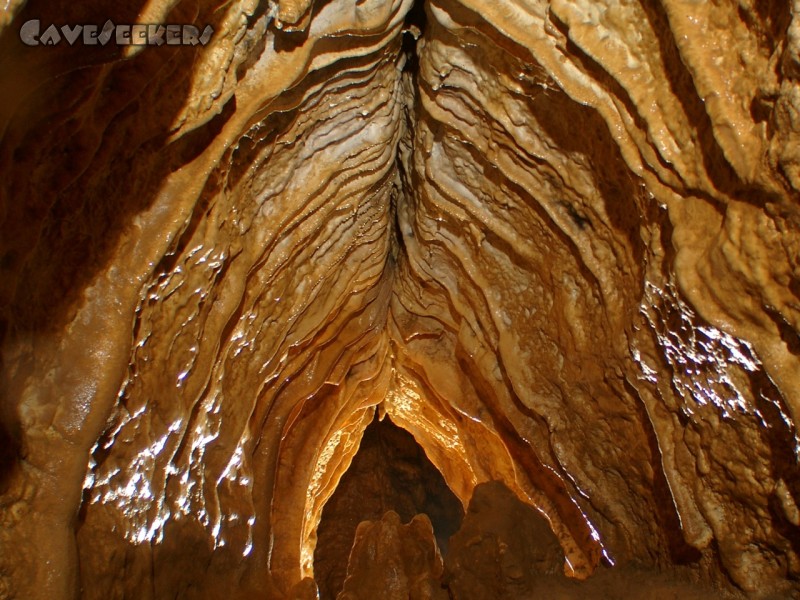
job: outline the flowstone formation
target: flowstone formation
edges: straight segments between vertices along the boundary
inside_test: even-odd
[[[423,594],[480,600],[479,592],[541,594],[542,580],[565,597],[656,597],[693,590],[703,597],[791,597],[800,594],[800,441],[800,3],[777,0],[495,0],[154,0],[147,2],[8,0],[0,10],[0,253],[0,599],[314,598],[315,574],[323,517],[376,415],[410,434],[467,514],[457,534],[437,537],[437,518],[370,514],[350,550],[344,597],[386,584],[385,568],[402,569]],[[179,24],[214,30],[206,45],[23,44],[19,29],[35,18],[43,25]],[[502,555],[501,563],[483,571],[502,580],[472,584],[459,566]],[[500,510],[525,515],[526,526],[509,534]]]

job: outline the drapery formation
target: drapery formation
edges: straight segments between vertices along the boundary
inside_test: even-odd
[[[9,93],[0,103],[2,378],[0,501],[0,596],[28,598],[294,597],[309,592],[318,522],[376,410],[411,433],[466,508],[477,484],[495,479],[545,515],[565,554],[564,573],[582,579],[598,569],[635,563],[659,572],[681,564],[703,582],[730,582],[751,593],[782,590],[800,574],[800,484],[796,422],[800,408],[800,209],[800,20],[797,3],[579,0],[380,0],[80,3],[10,1],[0,22],[0,78]],[[192,23],[215,28],[208,46],[23,46],[18,27],[32,17],[47,23]]]

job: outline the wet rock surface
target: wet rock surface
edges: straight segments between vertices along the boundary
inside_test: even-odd
[[[314,557],[323,513],[351,465],[376,411],[410,433],[464,507],[482,482],[501,482],[512,497],[544,515],[564,557],[551,589],[574,586],[599,596],[648,586],[669,593],[669,584],[752,597],[791,597],[800,593],[800,477],[797,426],[800,404],[800,12],[797,3],[567,0],[170,1],[65,3],[8,1],[0,13],[0,81],[5,93],[0,108],[0,598],[313,598]],[[45,23],[188,23],[215,28],[208,46],[24,46],[18,29],[34,17]],[[534,561],[533,549],[507,541],[519,564]],[[504,586],[516,581],[502,561],[491,568]]]

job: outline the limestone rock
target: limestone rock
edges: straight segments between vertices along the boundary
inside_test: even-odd
[[[423,514],[431,521],[437,546],[443,554],[447,552],[450,537],[459,529],[464,513],[462,505],[450,490],[439,472],[430,462],[422,449],[409,433],[393,425],[387,417],[382,422],[376,419],[366,429],[358,451],[347,471],[339,481],[335,492],[327,503],[317,530],[314,558],[314,577],[319,587],[320,600],[333,600],[342,588],[348,567],[348,557],[353,546],[357,528],[362,521],[379,522],[389,510],[396,513],[403,523],[408,523],[418,514]]]
[[[495,480],[544,515],[563,552],[566,584],[582,585],[635,568],[644,580],[680,570],[691,585],[759,597],[800,594],[800,439],[800,4],[781,0],[524,0],[155,0],[148,2],[10,0],[0,15],[0,312],[0,597],[20,599],[284,598],[315,593],[314,566],[319,523],[376,413],[409,432],[464,507],[479,484]],[[215,30],[207,46],[24,45],[18,32],[32,18],[47,24],[190,24]]]
[[[553,575],[561,574],[564,556],[557,540],[545,518],[530,506],[521,502],[500,482],[487,482],[476,487],[463,523],[458,533],[452,538],[447,560],[448,574],[445,578],[452,597],[475,600],[486,598],[532,598],[537,587],[542,591],[541,581],[549,583]]]
[[[434,537],[430,520],[424,515],[417,515],[408,524],[402,525],[399,514],[391,510],[378,522],[363,521],[358,527],[342,592],[337,596],[338,600],[365,600],[382,597],[388,600],[447,600],[449,594],[441,587],[442,561]]]

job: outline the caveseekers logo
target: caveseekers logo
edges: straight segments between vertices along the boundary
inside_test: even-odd
[[[213,28],[208,24],[201,33],[198,27],[191,25],[170,25],[150,24],[118,25],[109,20],[101,28],[97,25],[65,25],[58,27],[52,24],[43,30],[40,19],[33,19],[24,23],[20,30],[20,40],[28,46],[55,46],[65,42],[71,46],[77,43],[90,46],[99,45],[104,46],[110,42],[120,45],[151,46],[172,45],[195,46],[199,44],[205,46],[210,40],[214,32]]]

